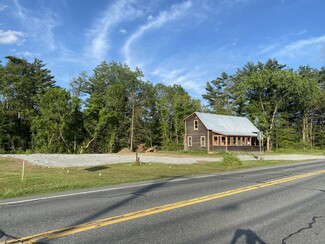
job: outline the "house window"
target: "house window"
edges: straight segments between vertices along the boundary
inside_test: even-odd
[[[237,145],[240,146],[242,145],[242,137],[238,137],[238,140]]]
[[[236,145],[237,145],[237,137],[234,137],[233,140],[233,144]]]
[[[214,145],[218,146],[219,144],[219,136],[213,136],[213,145]]]
[[[221,139],[221,145],[226,145],[226,137],[222,136]]]
[[[188,136],[188,146],[192,146],[192,136]]]
[[[205,141],[206,137],[205,136],[201,136],[200,139],[200,143],[201,147],[205,147],[206,145],[206,139]]]
[[[250,146],[251,146],[251,137],[249,137],[247,141],[247,145]]]
[[[194,120],[194,130],[198,130],[198,120]]]

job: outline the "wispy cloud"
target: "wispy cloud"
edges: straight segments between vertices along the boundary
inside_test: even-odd
[[[6,31],[0,30],[0,44],[19,44],[23,41],[22,37],[23,38],[25,34],[23,32],[10,30]]]
[[[0,11],[4,11],[8,6],[0,3]]]
[[[103,60],[107,54],[107,52],[110,46],[110,35],[117,26],[120,23],[134,19],[142,15],[142,11],[138,9],[133,5],[134,1],[120,0],[113,4],[108,6],[99,19],[97,19],[90,30],[88,30],[87,35],[90,40],[90,47],[87,47],[87,52],[88,56],[94,57],[98,60]]]
[[[57,47],[53,32],[54,28],[59,25],[60,22],[58,17],[53,13],[47,9],[43,9],[43,11],[36,13],[26,9],[20,4],[18,0],[14,0],[15,9],[14,13],[20,20],[24,25],[28,32],[28,37],[32,37],[36,40],[40,40],[44,43],[46,43],[46,45],[49,49],[51,51],[55,50]]]
[[[293,57],[298,56],[302,54],[309,53],[313,51],[321,50],[325,45],[325,35],[323,35],[323,36],[296,41],[286,45],[277,52],[275,54],[276,57],[282,56],[286,56]]]
[[[41,56],[41,54],[39,53],[35,53],[28,51],[22,51],[24,52],[19,52],[15,53],[15,55],[22,56],[28,58],[32,58]]]
[[[207,74],[208,73],[198,66],[197,66],[190,69],[171,69],[159,68],[155,69],[152,73],[152,75],[158,76],[164,84],[169,85],[177,84],[183,86],[186,90],[191,91],[191,92],[193,96],[198,99],[201,99],[201,94],[203,94],[205,90],[205,82],[201,79],[205,79],[202,77],[206,77]]]
[[[125,61],[128,65],[132,66],[131,46],[134,44],[137,39],[138,39],[147,32],[153,29],[156,29],[163,26],[163,25],[186,15],[187,11],[192,7],[192,2],[190,1],[189,1],[178,4],[172,5],[169,11],[164,11],[160,13],[158,17],[154,18],[154,17],[150,15],[147,19],[148,23],[139,27],[138,30],[133,33],[128,39],[122,49],[123,54],[125,59]]]
[[[127,30],[123,29],[121,29],[117,32],[123,35],[127,34]]]

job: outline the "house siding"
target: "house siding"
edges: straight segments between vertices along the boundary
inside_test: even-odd
[[[209,152],[232,151],[259,151],[259,145],[256,137],[252,136],[244,136],[240,135],[236,136],[230,136],[218,134],[212,131],[207,129],[206,127],[195,113],[185,119],[184,151],[205,151]],[[223,145],[219,143],[217,146],[214,140],[214,136],[223,136],[227,141],[227,145]],[[201,138],[203,135],[205,138],[205,145],[203,148],[201,145]],[[191,137],[192,144],[190,147],[188,144],[188,138]],[[242,141],[239,143],[240,137]],[[228,137],[230,138],[228,142]]]
[[[206,127],[203,124],[194,113],[193,116],[189,117],[185,122],[185,126],[184,149],[186,151],[207,151],[208,144],[207,131]],[[201,136],[205,136],[206,137],[205,142],[206,142],[204,147],[201,146]],[[188,146],[188,137],[191,136],[192,138],[192,146]],[[194,129],[194,121],[197,121],[197,130]]]

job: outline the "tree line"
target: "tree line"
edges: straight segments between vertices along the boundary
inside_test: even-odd
[[[234,74],[222,73],[220,77],[206,83],[206,93],[202,95],[208,105],[204,107],[199,100],[192,98],[181,85],[168,86],[161,83],[155,84],[144,80],[144,75],[140,69],[131,70],[126,64],[104,61],[96,67],[90,75],[84,72],[70,81],[67,89],[58,86],[51,73],[39,58],[30,63],[25,59],[9,56],[4,64],[0,64],[0,152],[5,153],[33,152],[44,153],[103,153],[116,152],[125,147],[135,150],[137,145],[158,146],[166,150],[179,150],[183,149],[184,118],[194,112],[199,111],[248,117],[265,135],[265,149],[292,148],[298,149],[315,148],[325,149],[325,66],[319,70],[304,65],[295,71],[271,59],[264,63],[248,63]]]
[[[184,126],[183,119],[192,112],[201,110],[200,100],[193,99],[180,85],[167,86],[160,83],[155,85],[148,81],[144,81],[142,71],[138,69],[132,70],[125,64],[114,62],[103,62],[96,67],[90,76],[84,71],[76,78],[71,80],[69,89],[65,89],[56,85],[54,78],[41,60],[36,59],[32,62],[17,57],[9,56],[5,65],[0,65],[0,151],[4,153],[9,152],[69,153],[101,153],[116,152],[123,148],[127,147],[133,150],[141,143],[151,146],[158,146],[164,149],[181,149],[182,145]]]

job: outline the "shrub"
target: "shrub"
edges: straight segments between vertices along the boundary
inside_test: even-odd
[[[238,166],[242,164],[242,163],[239,158],[232,154],[225,152],[224,152],[220,155],[222,155],[223,159],[221,162],[222,165],[227,166]]]

